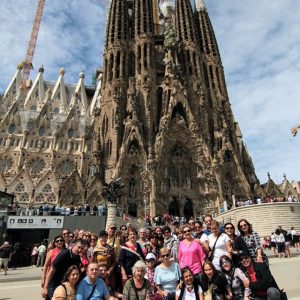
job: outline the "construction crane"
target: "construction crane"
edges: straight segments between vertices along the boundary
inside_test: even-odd
[[[30,71],[33,67],[32,63],[35,49],[38,35],[42,16],[45,3],[45,0],[38,0],[38,4],[33,24],[29,42],[26,54],[26,57],[24,62],[22,62],[23,68],[22,76],[23,78],[23,83],[25,83],[25,85],[29,77]]]

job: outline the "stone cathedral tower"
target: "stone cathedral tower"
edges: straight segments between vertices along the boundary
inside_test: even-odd
[[[216,210],[223,206],[223,200],[231,204],[233,196],[244,199],[256,194],[259,185],[251,159],[242,140],[242,135],[238,125],[234,118],[228,97],[222,64],[216,40],[209,16],[203,2],[198,0],[194,10],[189,0],[164,1],[152,0],[112,0],[107,26],[100,110],[97,123],[98,143],[101,149],[100,162],[103,179],[107,182],[116,177],[122,177],[125,187],[120,206],[131,215],[142,216],[147,208],[151,216],[167,212],[173,215],[198,215],[209,207]]]

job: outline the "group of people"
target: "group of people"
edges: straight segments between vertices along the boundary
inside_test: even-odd
[[[72,233],[67,229],[63,229],[62,234],[54,238],[52,249],[48,251],[41,281],[42,291],[42,296],[47,299],[86,300],[98,299],[115,300],[119,299],[134,300],[208,300],[253,300],[284,300],[284,294],[277,285],[268,266],[268,259],[264,252],[258,235],[247,220],[243,219],[238,222],[237,231],[233,223],[227,223],[221,227],[210,215],[206,215],[203,220],[205,224],[198,220],[191,219],[182,227],[176,219],[171,226],[161,226],[136,229],[130,225],[123,225],[118,229],[114,223],[109,225],[107,231],[102,230],[98,235],[81,230]]]
[[[300,248],[300,234],[295,229],[295,227],[291,227],[291,229],[287,231],[288,230],[284,230],[281,226],[277,226],[279,227],[273,232],[269,238],[265,238],[264,237],[263,246],[267,248],[268,247],[273,249],[273,251],[274,255],[279,257],[280,258],[282,257],[291,258],[292,256],[291,252],[290,247],[293,246],[295,247],[297,252],[299,252]]]
[[[57,205],[49,206],[47,203],[38,207],[26,207],[26,208],[15,205],[9,210],[9,215],[26,216],[35,216],[33,215],[40,216],[83,216],[96,215],[103,216],[107,215],[107,205],[101,204],[98,206],[95,205],[92,207],[87,204],[85,205],[75,207],[71,206],[72,207],[66,206]]]

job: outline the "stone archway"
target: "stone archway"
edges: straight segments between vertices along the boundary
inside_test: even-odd
[[[169,215],[172,216],[179,216],[180,214],[179,209],[179,205],[178,201],[174,196],[173,198],[169,205]]]
[[[187,198],[184,205],[183,211],[184,215],[187,220],[191,217],[194,216],[193,204],[192,200]]]

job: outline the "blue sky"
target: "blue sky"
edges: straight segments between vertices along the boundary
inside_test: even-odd
[[[299,156],[300,144],[300,135],[293,138],[289,129],[300,123],[300,0],[253,0],[249,1],[233,0],[206,0],[206,4],[217,38],[224,68],[229,95],[236,121],[239,122],[249,152],[253,160],[257,175],[262,183],[267,180],[268,171],[275,182],[281,182],[285,172],[289,180],[300,180]],[[91,83],[92,74],[96,68],[102,65],[102,57],[107,14],[108,0],[46,0],[44,12],[33,63],[35,70],[30,74],[34,78],[39,65],[45,65],[44,79],[55,81],[58,77],[59,68],[63,66],[66,70],[65,81],[76,84],[80,70],[85,70],[87,83]],[[37,0],[12,0],[0,2],[1,17],[0,22],[1,33],[0,38],[0,92],[3,93],[16,69],[16,65],[24,59],[36,7]]]

